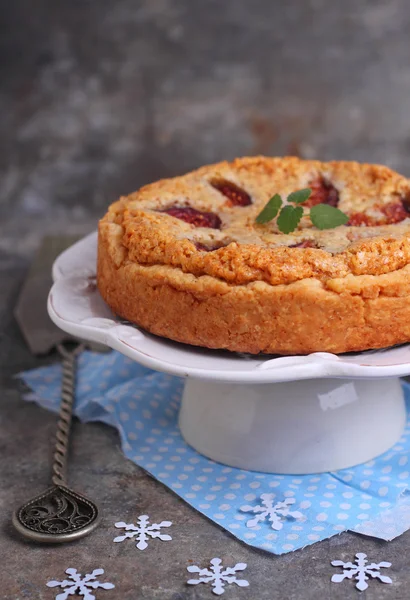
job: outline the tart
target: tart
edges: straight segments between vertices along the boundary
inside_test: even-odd
[[[250,157],[203,167],[186,175],[150,184],[112,204],[99,224],[97,281],[101,295],[115,313],[154,334],[193,345],[248,353],[303,354],[314,352],[340,353],[380,348],[410,341],[410,181],[387,167],[353,162],[323,162],[287,157],[282,158]],[[289,193],[308,187],[313,191],[304,206],[311,207],[319,203],[337,207],[349,217],[348,224],[325,230],[318,230],[305,215],[293,233],[282,234],[275,220],[261,225],[255,219],[274,194],[278,193],[284,201]]]

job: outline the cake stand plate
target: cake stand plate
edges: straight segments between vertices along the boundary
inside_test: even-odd
[[[149,368],[187,378],[179,418],[181,432],[186,441],[199,452],[218,462],[245,469],[276,473],[306,474],[347,468],[369,460],[389,449],[401,436],[406,420],[405,405],[399,377],[410,374],[410,345],[405,345],[384,350],[342,355],[316,353],[306,356],[279,357],[242,355],[225,351],[213,351],[174,342],[152,335],[116,317],[102,299],[96,285],[97,234],[93,233],[62,253],[53,265],[54,284],[48,298],[48,313],[57,326],[76,337],[105,344]]]

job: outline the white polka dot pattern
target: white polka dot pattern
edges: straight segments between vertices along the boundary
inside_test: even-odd
[[[410,528],[410,480],[409,464],[410,450],[410,417],[403,436],[393,449],[376,459],[352,469],[312,476],[294,476],[272,475],[245,471],[220,465],[200,455],[188,446],[181,437],[177,425],[177,418],[183,383],[181,379],[151,371],[115,352],[104,355],[84,352],[79,360],[76,414],[82,421],[101,421],[117,428],[121,436],[124,454],[170,488],[188,503],[240,539],[249,544],[277,554],[288,552],[348,530],[388,540],[393,538]],[[293,499],[292,510],[303,512],[304,520],[284,519],[282,530],[273,532],[268,521],[262,522],[250,530],[246,525],[247,515],[241,514],[240,507],[246,504],[258,504],[261,494],[273,494],[277,503],[289,497]],[[34,392],[26,397],[51,410],[57,411],[59,406],[61,369],[57,365],[23,373],[19,375]],[[410,385],[403,383],[408,403],[410,403]]]

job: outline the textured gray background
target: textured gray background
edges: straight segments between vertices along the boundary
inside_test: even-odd
[[[0,157],[1,245],[22,255],[35,246],[39,231],[62,228],[89,230],[110,200],[156,178],[180,173],[208,162],[254,153],[280,154],[289,153],[312,157],[365,160],[386,163],[409,175],[410,133],[410,54],[409,47],[410,7],[407,0],[345,0],[336,3],[323,0],[223,0],[70,0],[15,0],[3,3],[1,42]]]
[[[55,417],[33,405],[24,405],[11,374],[27,367],[49,362],[53,357],[31,358],[10,314],[33,251],[44,232],[84,233],[92,230],[107,204],[118,196],[159,177],[181,173],[204,163],[254,153],[278,154],[289,153],[309,157],[364,160],[386,163],[410,176],[410,44],[409,40],[410,4],[405,0],[374,1],[276,0],[70,0],[2,0],[0,14],[0,390],[1,466],[0,481],[1,554],[0,597],[6,600],[55,598],[43,584],[71,565],[84,570],[102,565],[118,587],[111,592],[101,590],[96,598],[185,600],[212,597],[206,587],[187,588],[184,584],[187,561],[206,561],[217,553],[227,561],[247,561],[250,589],[229,588],[226,599],[355,598],[358,593],[350,582],[330,585],[331,558],[352,559],[355,552],[364,550],[375,560],[392,560],[392,587],[374,582],[366,598],[406,599],[410,576],[410,557],[406,557],[409,533],[389,544],[345,534],[280,558],[246,548],[187,507],[172,494],[123,459],[115,432],[100,425],[77,426],[74,440],[72,476],[74,486],[99,499],[106,515],[102,526],[92,537],[67,547],[39,548],[21,542],[10,528],[9,513],[12,506],[45,486]],[[175,521],[173,546],[157,543],[141,555],[131,544],[111,545],[112,522],[144,513]]]

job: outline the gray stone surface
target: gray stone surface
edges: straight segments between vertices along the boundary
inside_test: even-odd
[[[74,487],[99,500],[104,511],[103,524],[91,537],[65,547],[45,547],[24,543],[10,528],[11,509],[47,485],[55,416],[21,400],[19,387],[12,375],[22,369],[48,363],[56,357],[32,358],[13,319],[12,310],[32,253],[44,233],[86,233],[94,228],[97,218],[114,198],[156,178],[180,173],[210,161],[254,153],[283,154],[384,162],[410,175],[410,120],[407,113],[410,94],[409,28],[410,4],[405,0],[347,0],[331,3],[324,0],[294,0],[287,2],[227,0],[139,0],[70,0],[14,0],[4,4],[0,17],[0,46],[2,61],[0,96],[0,416],[0,532],[0,598],[7,600],[48,600],[56,595],[44,585],[49,578],[59,578],[69,565],[85,570],[101,565],[117,587],[112,592],[102,591],[96,597],[118,600],[195,599],[212,597],[205,587],[186,588],[186,565],[218,555],[228,562],[246,561],[250,589],[229,588],[225,597],[270,599],[356,598],[358,593],[350,582],[330,585],[331,558],[351,559],[360,549],[376,560],[391,560],[393,586],[373,582],[368,598],[404,599],[409,595],[410,559],[406,556],[410,533],[388,544],[347,533],[279,558],[248,548],[198,514],[122,456],[116,432],[102,425],[76,425],[70,476]],[[173,544],[154,544],[142,554],[128,544],[112,545],[113,521],[143,513],[174,521]]]

